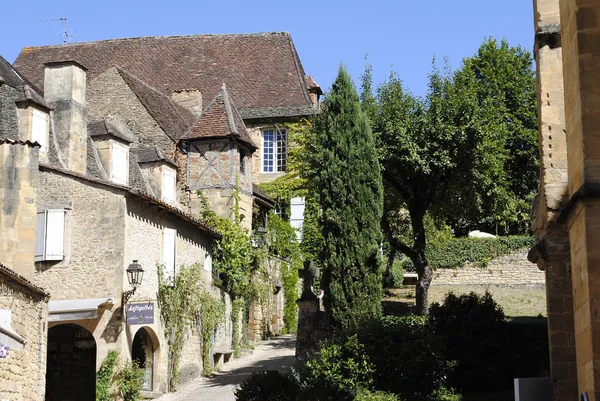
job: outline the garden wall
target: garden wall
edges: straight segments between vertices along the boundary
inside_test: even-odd
[[[536,265],[527,260],[527,249],[523,249],[513,253],[494,258],[483,267],[477,263],[465,263],[462,267],[452,268],[439,268],[434,271],[434,277],[431,285],[486,285],[516,287],[544,287],[545,283],[545,278],[544,271],[539,270]]]

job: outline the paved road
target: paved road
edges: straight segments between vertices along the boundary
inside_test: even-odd
[[[246,379],[253,371],[270,370],[288,371],[294,363],[295,343],[296,338],[292,334],[260,343],[256,347],[252,355],[233,360],[225,364],[223,370],[210,378],[198,378],[180,387],[179,392],[167,394],[156,400],[162,401],[235,401],[234,392],[235,387]]]

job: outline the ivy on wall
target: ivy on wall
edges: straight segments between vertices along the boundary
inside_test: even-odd
[[[447,239],[430,246],[426,252],[430,267],[438,269],[444,269],[460,267],[469,262],[475,263],[480,266],[484,267],[493,259],[500,256],[509,254],[519,250],[531,247],[534,239],[530,236],[505,236],[507,237],[487,238],[472,238],[468,237]],[[412,270],[412,263],[408,260],[404,260],[404,266],[405,270]]]
[[[169,376],[169,387],[171,391],[175,391],[179,380],[179,367],[187,331],[200,324],[202,355],[205,376],[211,373],[210,352],[212,332],[224,315],[225,308],[223,302],[214,298],[204,287],[202,268],[196,264],[189,266],[181,266],[174,277],[165,276],[162,266],[158,266],[158,301],[165,334],[169,348],[168,368]]]

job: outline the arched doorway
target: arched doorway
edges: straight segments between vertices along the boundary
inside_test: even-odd
[[[153,391],[153,381],[154,357],[155,347],[149,332],[144,328],[140,328],[135,334],[132,345],[132,360],[137,363],[140,368],[144,369],[145,374],[144,377],[144,384],[143,389],[149,391]]]
[[[48,329],[48,346],[46,380],[46,401],[64,401],[68,400],[95,401],[96,357],[96,343],[92,334],[81,326],[73,324],[62,324]]]

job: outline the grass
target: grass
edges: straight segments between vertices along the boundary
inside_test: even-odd
[[[536,288],[524,287],[520,288],[477,286],[431,286],[429,292],[429,298],[430,304],[434,302],[442,303],[447,293],[452,292],[456,294],[466,294],[472,291],[482,295],[488,289],[494,299],[503,309],[506,316],[510,318],[535,317],[541,315],[546,317],[546,296],[544,288]],[[415,305],[415,290],[414,286],[406,286],[399,289],[388,290],[385,297],[382,302],[384,313],[394,315],[404,315],[410,313]]]

